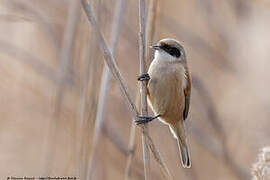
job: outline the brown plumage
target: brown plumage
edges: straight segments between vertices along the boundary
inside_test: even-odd
[[[190,158],[187,145],[185,132],[185,128],[184,121],[187,117],[189,109],[190,98],[191,88],[191,79],[187,65],[185,54],[184,50],[180,43],[175,40],[171,39],[164,39],[159,41],[157,45],[153,46],[155,50],[155,57],[149,68],[148,73],[150,77],[150,81],[148,83],[148,100],[149,104],[156,115],[160,115],[159,120],[168,125],[169,125],[170,129],[177,141],[181,157],[183,167],[188,168],[191,166]]]

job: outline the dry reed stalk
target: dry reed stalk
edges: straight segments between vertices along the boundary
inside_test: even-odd
[[[136,145],[134,145],[134,149],[130,149],[126,144],[124,139],[120,132],[118,131],[117,127],[115,127],[113,122],[108,121],[105,125],[104,123],[104,134],[115,147],[119,150],[122,155],[127,157],[127,158],[132,154],[136,155],[135,154]],[[136,156],[133,156],[132,163],[132,177],[128,177],[131,179],[144,179],[144,173],[142,169],[143,167],[143,162],[136,158]],[[151,175],[152,179],[160,179],[164,177],[160,177],[160,173],[158,172],[151,172]],[[135,128],[134,128],[135,130],[136,126],[133,122]],[[129,152],[132,151],[133,151],[133,153]]]
[[[98,77],[98,70],[97,66],[99,62],[96,60],[102,58],[100,53],[97,53],[99,49],[96,36],[93,30],[89,35],[88,28],[88,22],[82,20],[83,24],[83,27],[81,27],[85,32],[87,34],[86,37],[90,37],[90,39],[84,39],[87,43],[86,47],[85,44],[81,45],[84,47],[86,56],[85,58],[86,62],[83,78],[83,83],[81,87],[80,103],[79,108],[80,115],[79,116],[79,124],[78,128],[80,128],[81,133],[78,138],[78,154],[80,155],[77,168],[81,179],[86,179],[88,170],[89,158],[91,152],[89,150],[91,147],[92,142],[88,140],[90,140],[92,136],[92,132],[94,128],[93,123],[96,118],[97,107],[98,101],[98,87],[95,82]],[[98,11],[97,15],[98,21],[102,24],[100,19],[102,11]],[[99,9],[102,3],[99,0],[96,5],[96,8]]]
[[[135,123],[132,122],[131,124],[130,131],[129,141],[128,150],[128,154],[126,166],[125,171],[124,179],[126,180],[130,180],[131,178],[131,172],[132,168],[133,160],[135,156],[135,149],[136,131],[136,127]],[[136,106],[139,110],[141,108],[140,99],[140,95],[139,88],[137,89],[136,102]]]
[[[139,52],[140,70],[140,74],[144,74],[146,72],[145,53],[145,10],[146,12],[145,5],[145,0],[138,0],[139,4]],[[145,134],[148,133],[148,124],[142,124],[142,140],[143,152],[144,168],[144,172],[145,180],[149,180],[150,178],[150,158],[149,151],[148,147],[146,143]],[[147,82],[143,81],[140,82],[141,102],[141,112],[142,116],[148,116],[147,101]]]
[[[89,103],[95,104],[96,88],[89,89],[89,87],[93,87],[93,79],[95,79],[96,69],[96,61],[93,59],[97,59],[98,54],[90,52],[96,52],[98,46],[91,46],[91,49],[89,48],[90,44],[89,42],[95,42],[95,38],[94,35],[90,35],[90,40],[84,40],[88,43],[81,43],[79,48],[84,49],[80,53],[84,55],[83,59],[86,61],[84,66],[81,85],[80,84],[79,101],[78,109],[79,115],[78,113],[77,130],[77,150],[76,154],[77,156],[76,175],[82,179],[86,179],[87,172],[85,167],[87,163],[85,162],[87,161],[85,157],[89,157],[84,153],[86,152],[84,147],[87,147],[90,142],[86,140],[89,133],[89,123],[88,119],[94,119],[86,114],[92,114],[92,115],[96,114],[96,110],[95,106],[89,108]],[[78,36],[82,36],[84,39],[88,39],[88,32],[81,32]],[[86,23],[82,23],[81,27],[82,31],[86,25]],[[89,55],[93,53],[93,57]],[[89,97],[93,97],[89,101]],[[86,33],[87,35],[83,34]],[[97,43],[92,43],[95,44]]]
[[[110,71],[105,63],[103,70],[101,85],[99,95],[97,112],[94,131],[93,138],[92,147],[92,151],[89,160],[88,175],[86,176],[90,179],[91,179],[94,167],[95,161],[96,163],[96,158],[99,142],[101,135],[103,125],[105,120],[103,117],[104,112],[105,108],[105,104],[107,97],[108,89],[110,85]],[[111,38],[111,46],[110,44],[112,56],[116,55],[115,54],[115,52],[118,42],[119,36],[121,23],[122,23],[123,16],[122,16],[125,6],[125,0],[119,0],[115,7],[115,11],[112,25]]]
[[[145,51],[146,63],[146,67],[148,67],[149,62],[150,58],[148,48],[151,43],[152,43],[154,35],[155,29],[155,25],[157,13],[157,8],[158,0],[151,0],[150,3],[148,10],[147,20],[146,29],[146,46]],[[125,178],[123,179],[127,180],[131,179],[132,161],[135,155],[135,133],[136,133],[135,129],[135,125],[133,122],[131,125],[130,131],[129,148],[129,152],[126,166],[125,173]],[[136,97],[136,105],[139,110],[140,108],[140,99],[139,86],[138,89]]]
[[[149,51],[149,46],[153,43],[153,39],[155,34],[156,21],[157,17],[158,6],[159,0],[151,0],[149,3],[148,13],[147,17],[146,32],[146,50],[145,48],[146,54],[146,66],[147,68],[150,62],[151,57]]]
[[[92,8],[88,2],[87,0],[81,0],[84,11],[97,36],[99,44],[103,54],[105,62],[106,62],[114,78],[118,84],[119,86],[125,101],[128,106],[128,108],[131,113],[136,120],[139,115],[139,114],[133,101],[129,93],[129,91],[126,85],[117,65],[116,66],[115,58],[113,57],[111,52],[103,35],[100,30],[99,26],[97,24]]]
[[[110,143],[114,145],[124,156],[128,156],[129,154],[129,149],[121,132],[119,132],[118,128],[113,121],[111,121],[107,120],[106,124],[103,125],[102,130],[105,136],[109,139]]]
[[[128,153],[127,161],[125,171],[124,179],[126,180],[130,180],[131,178],[131,173],[132,167],[131,169],[135,155],[135,143],[136,135],[135,137],[136,133],[136,127],[135,123],[131,123],[130,134],[129,138]]]
[[[98,26],[91,6],[90,5],[87,0],[81,0],[82,4],[82,6],[86,15],[96,34],[99,41],[100,48],[103,50],[103,55],[106,62],[114,78],[118,84],[122,93],[123,96],[126,104],[127,104],[129,110],[133,117],[133,119],[138,119],[139,115],[139,114],[133,101],[132,100],[125,82],[124,81],[117,66],[115,62],[115,60],[107,44],[105,39]],[[153,153],[158,153],[153,155],[160,159],[160,157],[159,153],[153,143],[151,146],[152,150],[154,149]],[[147,131],[142,132],[147,135],[146,138],[147,142],[152,142],[152,138],[148,135]],[[163,163],[162,166],[165,167],[167,166],[159,159],[158,163]],[[167,174],[164,176],[168,177],[171,176]],[[163,171],[160,172],[164,172],[168,173],[169,172]]]
[[[115,147],[121,152],[123,156],[127,156],[127,159],[130,154],[131,149],[135,154],[134,150],[129,148],[126,144],[121,132],[119,132],[117,128],[114,124],[113,122],[107,121],[106,124],[104,124],[103,128],[104,134]],[[132,175],[133,175],[135,179],[143,179],[144,175],[145,174],[140,172],[142,172],[143,163],[140,161],[134,156],[132,162],[133,165],[132,170]],[[153,172],[151,174],[153,177],[153,179],[158,179],[160,178],[159,173]],[[136,126],[133,122],[134,126],[136,129]],[[135,146],[134,149],[136,148]]]
[[[160,155],[160,154],[155,147],[155,146],[151,138],[148,133],[145,133],[147,144],[152,152],[155,159],[160,167],[160,169],[164,179],[169,180],[173,180],[173,179],[167,167],[163,161]]]
[[[270,146],[265,146],[267,147],[262,148],[260,154],[258,156],[258,160],[257,162],[253,164],[252,171],[253,179],[251,180],[269,180],[270,178]]]
[[[56,112],[60,111],[60,107],[62,99],[63,92],[65,88],[64,83],[67,76],[70,72],[69,73],[70,67],[69,69],[72,60],[71,55],[72,49],[71,51],[73,40],[74,42],[75,33],[80,13],[79,8],[80,7],[78,1],[74,0],[70,2],[68,13],[68,19],[65,30],[64,37],[61,48],[60,57],[60,70],[59,75],[60,83],[57,89],[56,90]]]
[[[88,162],[90,154],[89,150],[91,147],[92,142],[90,141],[94,127],[94,123],[93,123],[96,117],[98,98],[98,88],[96,85],[96,80],[98,77],[98,69],[96,68],[98,64],[97,59],[101,58],[99,53],[95,53],[98,51],[98,48],[95,37],[94,32],[91,32],[89,43],[88,52],[87,51],[88,56],[88,60],[87,63],[88,67],[85,72],[85,77],[87,77],[87,79],[85,79],[85,87],[84,94],[81,98],[82,107],[81,111],[80,120],[82,132],[80,146],[81,164],[80,164],[82,169],[81,173],[82,179],[86,179],[88,170]]]
[[[59,81],[59,83],[55,91],[55,105],[53,114],[53,118],[49,121],[47,138],[45,144],[46,142],[45,148],[46,154],[45,161],[43,169],[44,175],[48,175],[50,173],[51,169],[51,164],[53,159],[54,151],[54,142],[56,138],[55,137],[58,124],[59,113],[62,99],[63,92],[65,89],[65,85],[66,77],[68,77],[69,71],[68,71],[71,60],[71,52],[72,44],[76,29],[80,10],[79,2],[75,0],[73,0],[73,1],[69,3],[68,16],[67,22],[64,35],[64,38],[62,42],[62,45],[60,57],[60,71],[58,75]]]

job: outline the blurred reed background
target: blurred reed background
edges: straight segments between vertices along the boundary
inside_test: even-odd
[[[0,133],[0,179],[4,179],[8,176],[76,176],[80,179],[87,179],[91,173],[91,179],[128,179],[126,167],[129,154],[136,153],[130,159],[131,179],[144,179],[141,138],[141,134],[136,127],[134,151],[129,141],[132,129],[132,119],[116,82],[112,79],[108,87],[102,115],[103,123],[96,124],[98,101],[101,90],[102,71],[105,64],[97,37],[87,19],[79,0],[0,0],[0,100],[1,104],[0,111],[1,128]],[[204,0],[177,0],[163,1],[156,1],[157,5],[155,21],[149,39],[154,42],[166,37],[178,39],[184,45],[193,77],[193,84],[190,113],[187,121],[192,162],[192,169],[182,169],[176,143],[166,126],[157,121],[153,121],[147,126],[155,144],[174,179],[207,180],[237,180],[252,179],[251,169],[261,148],[270,144],[269,117],[270,93],[270,56],[269,52],[270,44],[270,12],[270,2],[265,0],[230,0],[226,1]],[[112,0],[90,0],[99,26],[107,41],[112,47],[114,56],[124,79],[135,102],[137,94],[137,76],[139,72],[139,55],[138,34],[139,30],[138,1]],[[163,179],[158,165],[151,154],[150,179]],[[146,5],[147,15],[153,0],[148,0]],[[99,129],[100,134],[94,134],[94,129]],[[149,51],[150,58],[153,52]]]

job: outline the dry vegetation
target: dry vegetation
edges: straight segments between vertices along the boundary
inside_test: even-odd
[[[0,97],[1,103],[0,114],[1,120],[0,143],[0,179],[4,179],[8,176],[76,176],[82,179],[124,179],[144,179],[144,166],[141,137],[141,128],[136,128],[132,123],[135,116],[131,114],[119,88],[119,83],[111,78],[105,66],[101,41],[93,25],[88,20],[79,0],[0,0]],[[258,149],[270,143],[269,118],[270,92],[270,56],[269,52],[270,42],[269,34],[270,30],[270,2],[263,0],[230,0],[226,1],[204,0],[183,0],[165,1],[147,0],[146,5],[146,46],[166,37],[171,37],[180,40],[186,49],[189,64],[193,77],[193,87],[191,101],[191,111],[187,122],[192,162],[192,169],[183,169],[179,159],[177,146],[167,127],[156,120],[147,125],[157,151],[154,157],[150,150],[150,162],[149,179],[160,180],[166,172],[166,166],[162,172],[156,160],[159,154],[174,179],[207,180],[241,180],[252,179],[253,174],[259,180],[267,180],[267,177],[260,179],[264,167],[262,163],[266,156],[260,154],[259,161],[252,167],[252,163],[256,161]],[[90,0],[100,31],[104,36],[128,89],[133,103],[139,104],[137,76],[140,72],[139,55],[139,1],[111,0]],[[152,58],[152,52],[145,48],[146,63]]]
[[[254,164],[252,170],[253,170],[252,172],[254,177],[253,180],[269,180],[270,178],[270,147],[268,146],[269,147],[264,147],[261,151],[258,157],[258,161],[255,163]]]

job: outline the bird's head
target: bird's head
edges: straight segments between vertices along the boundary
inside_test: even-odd
[[[155,45],[151,46],[155,51],[155,59],[161,59],[167,61],[184,61],[186,60],[185,56],[185,52],[183,46],[181,46],[179,42],[177,40],[171,39],[162,39]]]

